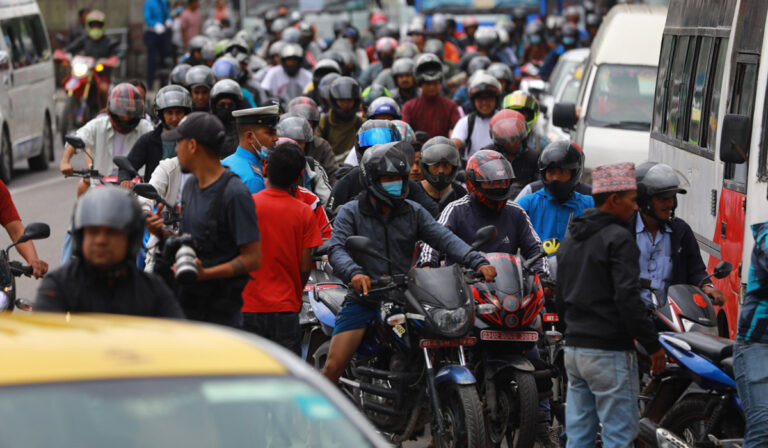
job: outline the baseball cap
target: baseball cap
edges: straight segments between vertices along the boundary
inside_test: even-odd
[[[181,139],[188,138],[194,139],[203,146],[209,149],[218,151],[226,136],[225,129],[220,120],[215,116],[206,112],[193,112],[183,118],[177,127],[161,134],[162,141],[177,141]]]

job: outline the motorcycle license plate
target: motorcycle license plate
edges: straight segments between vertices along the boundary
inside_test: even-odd
[[[559,318],[557,314],[555,313],[544,313],[543,316],[543,321],[548,323],[555,322],[559,322]]]
[[[474,337],[465,337],[458,339],[451,340],[435,339],[422,339],[420,342],[420,348],[438,348],[460,346],[469,346],[477,344],[477,339]]]
[[[508,331],[504,331],[482,330],[480,334],[480,340],[497,341],[513,341],[536,342],[539,337],[538,333],[534,331],[522,331],[516,332]]]

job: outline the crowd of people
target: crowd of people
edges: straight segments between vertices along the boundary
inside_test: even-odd
[[[568,446],[591,446],[599,429],[605,446],[630,446],[638,431],[636,339],[651,355],[654,374],[664,371],[665,359],[648,312],[651,296],[640,287],[640,277],[649,279],[657,292],[676,284],[699,284],[707,275],[694,234],[684,221],[674,216],[677,195],[686,193],[675,170],[661,163],[603,165],[593,169],[591,185],[581,182],[585,160],[582,148],[566,140],[551,142],[534,127],[541,113],[536,96],[518,88],[523,77],[547,78],[562,53],[590,42],[600,25],[600,12],[589,6],[568,8],[563,16],[533,17],[516,10],[508,22],[483,27],[472,16],[463,19],[461,33],[450,16],[415,17],[404,33],[381,12],[370,13],[369,28],[362,32],[343,19],[334,24],[334,37],[328,41],[318,38],[314,25],[283,6],[265,14],[263,34],[232,30],[225,2],[219,2],[212,20],[203,21],[197,0],[169,7],[165,0],[146,0],[147,86],[155,79],[155,51],[167,51],[155,40],[171,26],[181,34],[173,43],[182,53],[166,84],[155,93],[151,111],[140,81],[118,84],[109,93],[106,110],[78,131],[101,175],[117,175],[121,188],[80,183],[64,265],[44,276],[34,311],[101,312],[190,319],[241,328],[268,338],[300,355],[302,292],[312,268],[312,250],[325,244],[334,272],[351,287],[335,329],[323,374],[336,382],[362,340],[366,325],[377,316],[375,293],[370,297],[371,277],[406,273],[414,265],[427,267],[456,262],[476,270],[490,283],[497,274],[482,254],[468,247],[477,229],[494,224],[499,235],[479,249],[483,252],[519,253],[527,259],[539,254],[544,240],[559,239],[557,278],[551,278],[546,257],[533,265],[565,324],[568,401],[566,421]],[[374,261],[362,268],[349,254],[344,241],[351,235],[369,236],[394,265]],[[754,286],[743,318],[747,341],[765,341],[764,298]],[[125,156],[165,200],[165,204],[132,195],[132,174],[113,165],[114,156]],[[169,251],[192,246],[198,274],[193,282],[178,282],[179,257]],[[760,232],[752,267],[756,286],[764,276],[764,228]],[[18,248],[40,276],[48,270],[29,244]],[[13,239],[23,229],[17,215],[7,210],[0,216]],[[547,433],[552,416],[543,412],[540,441],[545,447],[559,444]],[[67,144],[60,169],[71,175],[75,149]],[[720,306],[725,296],[710,283],[702,288]],[[96,33],[86,32],[83,39],[101,39]],[[754,385],[741,380],[740,390]]]

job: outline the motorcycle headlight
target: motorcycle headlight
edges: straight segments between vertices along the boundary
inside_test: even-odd
[[[462,336],[469,321],[469,314],[465,308],[450,309],[433,309],[428,311],[439,332],[449,337],[457,337]]]
[[[88,65],[83,63],[76,63],[72,65],[72,74],[77,77],[81,77],[86,75],[88,71]]]
[[[9,310],[13,308],[11,307],[10,306],[10,298],[5,292],[1,291],[0,292],[0,311]]]

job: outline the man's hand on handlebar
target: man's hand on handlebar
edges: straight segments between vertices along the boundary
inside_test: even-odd
[[[133,190],[134,184],[132,180],[125,180],[121,182],[120,183],[120,187],[124,189],[131,190]]]
[[[72,175],[74,171],[74,168],[71,163],[67,162],[69,161],[62,160],[60,166],[60,171],[66,176]]]
[[[37,259],[30,262],[30,265],[33,269],[32,277],[33,276],[38,279],[45,275],[48,271],[48,265],[44,260]]]
[[[162,203],[157,205],[157,212],[146,212],[146,226],[148,231],[159,238],[161,238],[166,235],[164,227],[164,220],[162,216],[163,205]]]
[[[371,280],[369,276],[362,274],[358,273],[353,276],[351,280],[352,287],[356,290],[363,293],[364,296],[367,296],[369,291],[371,288]]]
[[[484,265],[478,268],[478,273],[482,274],[486,282],[490,282],[494,281],[494,280],[497,275],[496,268],[491,265]]]
[[[726,299],[723,292],[709,285],[704,285],[701,290],[711,297],[714,305],[722,306],[726,303]]]

